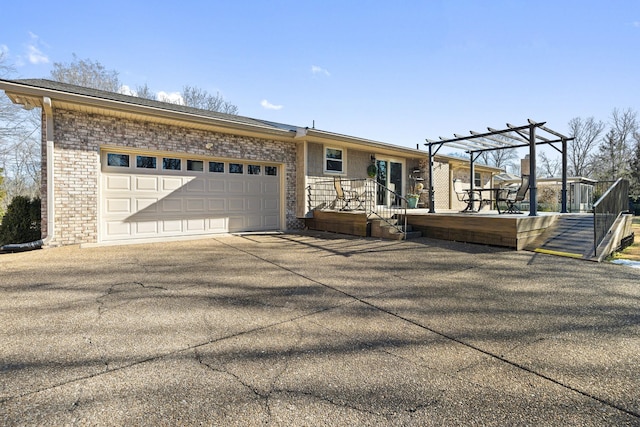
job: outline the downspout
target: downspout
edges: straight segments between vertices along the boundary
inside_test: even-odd
[[[36,241],[18,244],[9,244],[0,246],[0,253],[5,253],[20,252],[38,249],[47,244],[54,238],[54,186],[53,157],[54,151],[53,128],[53,115],[52,102],[49,97],[43,97],[43,109],[45,113],[46,153],[47,175],[47,236]]]

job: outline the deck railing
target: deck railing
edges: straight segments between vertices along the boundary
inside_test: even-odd
[[[347,202],[343,199],[338,198],[334,180],[325,180],[317,181],[306,187],[308,211],[319,209],[342,211],[364,211],[367,218],[375,217],[386,223],[400,233],[406,235],[407,219],[406,211],[407,207],[407,199],[401,195],[372,179],[341,179],[340,182],[343,190],[347,195],[352,191],[359,196]],[[386,201],[391,201],[391,203],[378,204],[377,200]]]
[[[597,255],[597,248],[608,233],[611,227],[622,213],[628,211],[629,207],[629,181],[620,178],[593,204],[594,226],[594,255]]]

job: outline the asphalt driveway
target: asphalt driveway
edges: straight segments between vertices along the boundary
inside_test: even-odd
[[[186,242],[81,249],[68,247],[0,256],[0,425],[489,425],[640,425],[640,270],[612,264],[600,264],[545,255],[427,239],[395,242],[318,233],[233,236]]]

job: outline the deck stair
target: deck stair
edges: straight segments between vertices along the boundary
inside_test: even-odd
[[[422,232],[413,230],[410,224],[406,225],[406,230],[402,230],[402,226],[398,227],[398,219],[388,219],[384,220],[378,219],[374,219],[370,220],[371,226],[371,237],[376,237],[391,240],[407,240],[422,237]]]
[[[526,247],[524,250],[582,259],[589,259],[593,257],[594,253],[593,240],[594,242],[594,224],[593,215],[563,215],[558,217],[554,224],[550,227],[538,238]]]

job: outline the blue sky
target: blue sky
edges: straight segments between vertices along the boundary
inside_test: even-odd
[[[555,0],[401,1],[300,0],[296,1],[157,1],[153,3],[112,0],[108,2],[78,1],[29,1],[4,1],[1,10],[0,47],[17,69],[16,78],[48,77],[54,62],[70,62],[74,52],[79,58],[95,60],[120,73],[121,82],[133,88],[146,83],[155,92],[177,93],[186,83],[223,96],[238,107],[241,115],[303,126],[361,137],[403,146],[423,148],[424,139],[503,127],[508,122],[519,126],[530,118],[566,134],[570,118],[593,116],[606,122],[614,108],[640,110],[640,0],[572,1]]]

